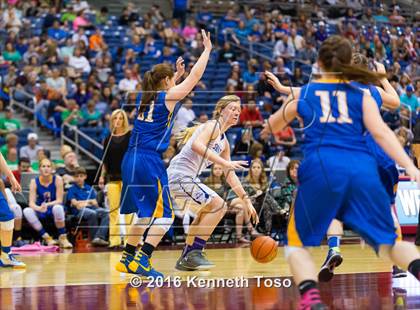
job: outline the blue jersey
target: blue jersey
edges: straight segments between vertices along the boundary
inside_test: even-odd
[[[173,124],[174,117],[180,106],[178,102],[173,112],[170,112],[167,108],[165,102],[166,92],[157,92],[155,100],[153,100],[143,113],[139,113],[139,107],[141,100],[141,93],[137,99],[137,115],[131,135],[129,146],[129,150],[146,150],[161,153],[165,152],[168,148]]]
[[[384,167],[395,166],[394,160],[389,157],[383,150],[375,141],[372,136],[368,131],[366,134],[366,141],[368,148],[372,154],[375,158],[379,166]],[[383,103],[380,93],[376,87],[372,85],[367,85],[356,82],[351,82],[351,84],[367,92],[371,95],[380,109]]]
[[[298,113],[303,120],[305,137],[303,145],[303,150],[305,157],[321,147],[326,148],[335,148],[359,151],[368,152],[365,141],[362,106],[363,92],[347,83],[339,82],[326,83],[321,80],[307,84],[302,87],[298,104]]]
[[[38,206],[45,202],[46,203],[56,200],[56,187],[55,182],[56,178],[57,177],[53,176],[52,181],[47,187],[43,186],[40,182],[39,176],[35,179],[36,183],[36,195],[37,193],[36,199],[36,203]]]

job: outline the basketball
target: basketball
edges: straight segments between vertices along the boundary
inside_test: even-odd
[[[278,246],[276,241],[270,237],[268,236],[257,237],[252,243],[251,246],[251,254],[252,256],[257,262],[262,263],[266,263],[270,262],[277,256],[277,252]]]

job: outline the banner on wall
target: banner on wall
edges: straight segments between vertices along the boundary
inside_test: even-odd
[[[418,222],[419,209],[420,205],[420,189],[416,183],[408,181],[400,181],[398,185],[398,189],[396,199],[396,209],[399,222],[402,226],[406,225],[410,225],[417,226]]]

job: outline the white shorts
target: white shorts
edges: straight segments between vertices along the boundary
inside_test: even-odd
[[[172,198],[176,205],[176,208],[179,213],[184,213],[188,211],[188,210],[196,214],[197,214],[199,210],[210,202],[212,198],[218,196],[214,191],[204,184],[202,182],[199,178],[195,178],[188,176],[180,176],[178,177],[170,178],[173,180],[169,180],[169,187]]]

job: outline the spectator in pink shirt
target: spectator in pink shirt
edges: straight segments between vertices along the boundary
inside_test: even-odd
[[[77,16],[73,22],[73,30],[76,31],[81,27],[86,28],[91,26],[91,24],[87,19],[83,11],[80,11],[77,15]]]
[[[195,37],[198,32],[195,22],[192,18],[188,22],[188,23],[184,28],[182,32],[182,35],[185,39],[188,42],[192,41]]]

